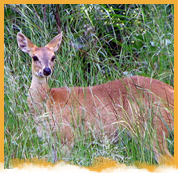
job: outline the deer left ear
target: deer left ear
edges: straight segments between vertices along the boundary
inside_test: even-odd
[[[30,39],[29,39],[24,35],[20,32],[18,32],[17,35],[17,42],[20,49],[24,52],[31,54],[31,52],[34,52],[32,51],[36,48],[36,44],[35,46]]]
[[[61,33],[54,37],[45,47],[47,47],[53,51],[54,52],[56,52],[59,48],[61,44],[62,38],[62,31]]]

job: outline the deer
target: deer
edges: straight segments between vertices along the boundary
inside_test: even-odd
[[[23,52],[28,53],[32,60],[32,79],[27,98],[28,106],[32,114],[36,126],[36,130],[39,137],[45,135],[50,138],[51,132],[55,132],[60,131],[61,144],[72,146],[75,140],[74,128],[78,127],[83,124],[83,129],[86,133],[92,126],[98,135],[106,135],[110,138],[117,137],[118,127],[126,127],[129,133],[134,133],[138,128],[144,141],[144,135],[146,127],[145,123],[150,120],[151,128],[155,131],[156,137],[152,137],[154,141],[152,145],[156,161],[159,163],[159,160],[166,155],[170,158],[173,158],[167,147],[166,139],[169,135],[170,130],[174,130],[174,119],[173,115],[174,107],[174,90],[172,86],[152,78],[141,76],[135,76],[127,77],[99,85],[84,87],[72,87],[50,88],[48,85],[48,78],[52,75],[56,57],[55,53],[60,47],[62,40],[62,32],[53,38],[48,44],[43,47],[38,47],[28,38],[21,32],[17,32],[17,42],[19,47]],[[144,110],[140,111],[140,105],[144,107]],[[153,115],[148,113],[153,110],[154,110]],[[102,124],[103,130],[102,132],[100,124]],[[70,125],[72,121],[74,125]]]

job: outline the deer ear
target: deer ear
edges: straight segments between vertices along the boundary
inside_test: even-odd
[[[30,39],[29,39],[24,35],[20,32],[18,32],[17,37],[17,42],[19,47],[22,51],[30,54],[30,52],[34,50],[36,47],[32,42]]]
[[[54,52],[55,52],[59,49],[62,39],[62,31],[61,33],[54,37],[45,47],[47,47]]]

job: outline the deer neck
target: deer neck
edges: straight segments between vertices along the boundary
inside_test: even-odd
[[[48,82],[47,78],[40,78],[35,75],[33,75],[32,78],[32,80],[28,95],[27,100],[28,101],[28,105],[30,109],[33,114],[32,114],[36,123],[37,123],[44,120],[43,117],[41,120],[41,115],[43,115],[43,113],[47,111],[47,106],[46,108],[47,101],[49,97],[49,93]]]
[[[39,103],[41,101],[45,101],[48,96],[49,91],[48,82],[48,78],[40,78],[35,75],[33,75],[32,78],[31,87],[30,85],[29,94],[29,98],[30,96],[33,100],[34,101]]]

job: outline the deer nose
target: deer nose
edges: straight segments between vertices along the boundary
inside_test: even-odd
[[[51,69],[49,67],[45,67],[43,70],[43,74],[46,76],[50,75],[51,73]]]

